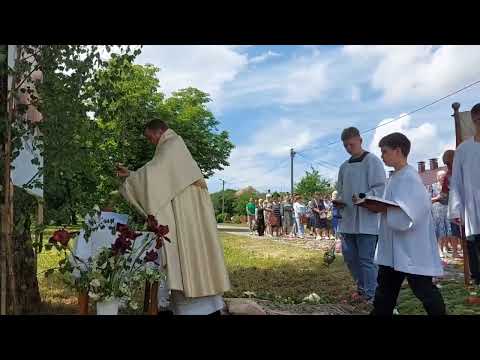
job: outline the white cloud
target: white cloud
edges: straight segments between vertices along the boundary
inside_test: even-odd
[[[359,87],[355,86],[352,86],[351,93],[351,98],[352,102],[359,102],[360,100],[360,91]]]
[[[331,83],[328,78],[328,60],[321,57],[317,51],[307,56],[297,57],[293,57],[286,61],[280,62],[268,67],[257,70],[251,69],[242,76],[229,88],[225,95],[228,105],[233,106],[251,107],[260,106],[264,104],[289,105],[302,105],[310,103],[323,97]]]
[[[195,87],[210,94],[213,101],[220,101],[225,84],[234,80],[239,73],[245,69],[248,63],[248,56],[240,52],[244,47],[220,45],[148,45],[143,47],[142,52],[136,60],[137,63],[143,64],[150,63],[160,68],[158,76],[162,90],[168,95],[179,89],[189,87]]]
[[[441,163],[441,156],[444,150],[450,148],[454,148],[451,139],[443,139],[440,135],[436,125],[426,122],[416,126],[412,124],[412,120],[410,116],[406,116],[401,119],[386,125],[380,127],[376,129],[372,140],[369,146],[369,151],[380,157],[381,153],[378,144],[382,137],[394,132],[400,132],[407,136],[411,142],[411,148],[408,161],[413,167],[419,161],[426,161],[431,158],[438,158]],[[382,125],[394,119],[384,119],[377,125]]]
[[[289,73],[286,79],[286,94],[283,100],[287,104],[304,104],[316,99],[317,99],[323,95],[324,91],[328,89],[327,72],[327,66],[325,63],[316,61],[309,64],[302,64],[297,68]]]
[[[467,84],[479,79],[480,73],[478,66],[480,62],[480,46],[455,46],[451,45],[439,46],[402,45],[398,46],[345,46],[342,51],[356,61],[370,64],[374,67],[370,77],[372,87],[383,92],[383,98],[386,103],[393,103],[408,99],[440,97]]]
[[[257,130],[249,143],[237,147],[233,150],[229,159],[230,166],[214,176],[209,183],[213,185],[220,177],[231,181],[238,188],[250,185],[257,187],[269,187],[279,189],[282,185],[287,191],[290,183],[289,152],[291,147],[298,151],[307,147],[324,135],[320,129],[317,121],[295,121],[284,117],[273,125],[269,125]],[[295,180],[299,179],[304,173],[305,164],[299,159],[296,163],[296,168],[303,169],[295,174]]]
[[[260,55],[253,57],[249,59],[249,63],[257,64],[260,63],[264,62],[272,58],[281,56],[281,54],[268,50],[268,51]]]

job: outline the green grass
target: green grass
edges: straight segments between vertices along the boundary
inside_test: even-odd
[[[277,242],[269,239],[260,240],[232,234],[220,233],[220,237],[223,243],[226,263],[233,289],[224,295],[228,297],[247,297],[254,296],[255,298],[269,300],[279,304],[299,304],[308,295],[315,292],[320,298],[320,303],[345,303],[355,288],[341,256],[337,256],[333,264],[328,268],[323,265],[323,253]],[[44,305],[41,313],[60,314],[77,313],[77,299],[76,294],[66,289],[58,276],[44,277],[43,271],[56,266],[59,259],[55,250],[45,251],[38,255],[38,276],[41,294]],[[442,282],[442,292],[449,314],[480,314],[480,305],[465,305],[465,299],[468,294],[462,282]],[[403,315],[425,314],[422,306],[408,287],[400,292],[398,311]],[[51,235],[53,229],[49,229],[44,236],[46,242]],[[142,303],[143,294],[138,294],[138,301]]]
[[[248,297],[244,292],[254,292],[256,298],[271,300],[282,303],[301,303],[303,298],[313,293],[319,295],[321,303],[338,303],[347,298],[354,289],[350,276],[346,270],[341,257],[337,257],[334,263],[328,268],[323,265],[323,253],[317,251],[300,248],[266,239],[262,240],[252,239],[246,237],[227,234],[220,234],[223,241],[226,263],[229,271],[232,288],[225,296],[232,297]]]
[[[469,294],[469,293],[465,288],[463,282],[445,281],[441,283],[442,288],[440,289],[445,303],[448,315],[480,315],[480,305],[469,305],[464,302]],[[421,303],[414,295],[410,288],[406,288],[401,290],[398,301],[398,310],[401,315],[424,315],[426,314]]]
[[[42,313],[57,314],[69,314],[77,312],[77,294],[67,289],[64,285],[57,273],[55,273],[47,278],[45,276],[45,271],[58,266],[58,261],[63,257],[54,249],[48,251],[44,249],[37,257],[37,275],[43,304]],[[48,227],[43,236],[44,242],[46,244],[56,228]],[[68,228],[72,231],[78,231],[80,228]]]

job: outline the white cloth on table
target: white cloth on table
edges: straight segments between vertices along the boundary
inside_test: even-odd
[[[98,254],[103,247],[109,247],[114,243],[116,236],[109,227],[114,226],[115,228],[117,224],[127,224],[129,215],[110,212],[101,212],[100,216],[93,219],[87,215],[85,222],[87,224],[94,223],[93,228],[97,227],[101,222],[105,225],[105,229],[98,228],[91,233],[90,239],[85,239],[85,231],[81,230],[74,247],[73,252],[80,259],[85,260]],[[108,223],[109,220],[115,220],[112,224]]]

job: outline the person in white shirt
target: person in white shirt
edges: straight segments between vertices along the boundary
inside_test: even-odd
[[[472,277],[476,285],[480,285],[480,102],[471,109],[471,116],[476,131],[474,136],[462,142],[456,151],[453,162],[453,173],[451,178],[450,191],[450,218],[455,220],[456,224],[463,223],[467,240],[467,245],[470,269]]]
[[[295,199],[293,206],[294,210],[294,214],[297,227],[298,235],[299,237],[303,239],[304,237],[304,225],[302,221],[302,218],[306,216],[306,210],[307,210],[304,204],[303,205],[302,197],[300,196],[296,196]]]
[[[363,205],[371,211],[381,213],[378,245],[375,256],[375,261],[379,266],[378,283],[373,304],[374,308],[370,314],[392,316],[402,283],[406,278],[414,294],[422,303],[428,315],[445,315],[446,311],[444,302],[440,291],[432,282],[432,277],[443,276],[443,270],[437,244],[431,211],[432,206],[431,199],[416,169],[407,163],[407,159],[411,145],[409,139],[401,133],[393,133],[381,139],[379,145],[385,165],[393,167],[395,171],[388,180],[383,197],[399,206],[391,206],[383,204],[371,205]]]

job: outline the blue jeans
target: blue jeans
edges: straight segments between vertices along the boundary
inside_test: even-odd
[[[358,292],[368,300],[373,299],[377,285],[377,278],[378,268],[374,261],[374,256],[378,238],[377,235],[363,234],[348,234],[344,233],[342,237],[342,251],[345,262],[357,286]]]
[[[297,235],[304,236],[304,224],[301,223],[300,218],[296,217],[295,219],[297,227]]]

